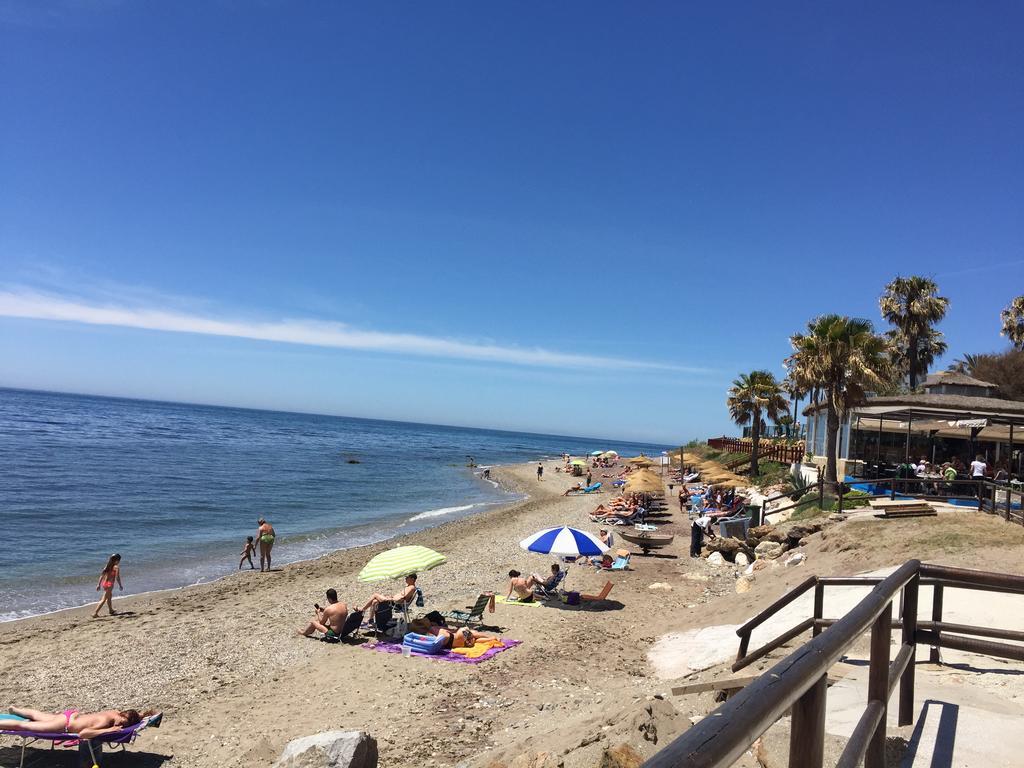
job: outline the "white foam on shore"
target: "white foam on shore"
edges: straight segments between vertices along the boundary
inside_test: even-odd
[[[469,510],[478,505],[475,504],[441,508],[433,510],[429,510],[415,515],[409,518],[408,522],[437,517],[458,512]]]

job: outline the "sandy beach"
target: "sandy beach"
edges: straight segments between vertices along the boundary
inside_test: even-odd
[[[545,571],[550,559],[523,552],[516,542],[540,528],[566,523],[597,532],[585,514],[609,496],[561,496],[573,481],[547,463],[544,483],[535,481],[535,464],[498,468],[492,474],[510,489],[530,494],[525,501],[374,546],[343,551],[266,574],[246,571],[211,584],[117,601],[122,615],[91,620],[88,607],[0,625],[0,702],[50,709],[123,707],[156,708],[166,712],[164,727],[146,732],[132,750],[132,765],[229,766],[270,765],[290,739],[332,729],[364,729],[378,739],[382,766],[501,765],[524,753],[588,753],[600,764],[600,752],[622,741],[642,756],[651,753],[715,705],[710,693],[667,701],[671,682],[658,677],[647,653],[661,636],[687,628],[740,622],[810,573],[854,573],[899,562],[911,553],[951,564],[969,564],[981,558],[996,569],[1011,558],[1004,544],[962,552],[949,550],[948,542],[893,537],[889,545],[863,550],[863,536],[842,524],[812,538],[807,566],[766,570],[750,593],[734,594],[734,571],[686,557],[688,522],[677,511],[662,527],[678,536],[666,556],[633,557],[634,570],[609,574],[573,566],[566,581],[571,589],[596,593],[608,578],[614,585],[607,601],[587,609],[498,605],[485,621],[499,635],[524,642],[477,666],[376,653],[355,645],[331,645],[294,636],[328,587],[335,587],[343,601],[362,604],[375,586],[357,583],[356,574],[372,555],[397,543],[420,543],[446,553],[449,562],[420,576],[428,611],[464,607],[484,590],[505,590],[507,570]],[[975,517],[975,531],[1005,531],[1002,520]],[[2,748],[0,764],[10,764],[15,751]],[[887,523],[889,535],[913,522]]]

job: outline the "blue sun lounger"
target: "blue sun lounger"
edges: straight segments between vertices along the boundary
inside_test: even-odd
[[[21,753],[19,768],[26,766],[26,747],[36,742],[50,742],[51,750],[58,745],[78,746],[80,754],[87,752],[93,766],[101,766],[97,756],[102,754],[103,744],[110,744],[119,746],[123,749],[134,742],[140,732],[147,727],[159,727],[164,714],[158,712],[142,719],[139,723],[89,739],[81,739],[77,733],[43,733],[12,730],[0,730],[0,736],[7,736],[21,739]],[[13,715],[3,715],[3,719],[22,720],[26,719]]]

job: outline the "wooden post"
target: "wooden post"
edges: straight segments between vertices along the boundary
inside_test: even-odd
[[[910,645],[910,659],[900,679],[899,718],[899,726],[913,725],[914,717],[914,700],[917,622],[919,586],[920,577],[916,573],[903,589],[902,634],[902,645]]]
[[[881,415],[879,415],[879,420],[878,441],[876,447],[876,479],[880,479],[881,469],[880,454],[882,438],[883,419]]]
[[[814,619],[819,619],[823,618],[823,612],[824,584],[819,582],[815,584],[814,601]],[[812,630],[812,636],[818,636],[821,631],[821,627],[816,624]]]
[[[932,618],[932,622],[941,622],[943,614],[943,584],[935,584],[933,588],[933,595]],[[929,656],[929,662],[935,664],[941,664],[940,654],[940,650],[938,646],[931,646]],[[935,635],[939,635],[938,629]]]
[[[874,623],[871,630],[868,694],[868,703],[876,702],[881,705],[882,711],[879,723],[871,737],[865,755],[864,768],[886,768],[885,749],[886,727],[890,655],[891,629],[891,613],[892,605],[890,601]]]
[[[788,768],[822,768],[823,762],[827,689],[827,675],[823,675],[818,681],[802,695],[791,708],[791,732]]]
[[[820,477],[820,468],[819,466],[818,497],[818,501],[819,511],[823,511],[824,501],[824,481]]]

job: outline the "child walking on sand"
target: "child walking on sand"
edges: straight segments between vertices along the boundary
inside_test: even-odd
[[[96,619],[101,608],[106,604],[111,615],[115,615],[112,605],[112,592],[115,582],[123,592],[123,585],[121,581],[119,564],[121,560],[121,555],[116,553],[111,555],[100,575],[96,590],[104,593],[92,616]]]
[[[247,559],[251,569],[255,569],[252,557],[255,551],[254,536],[247,536],[245,545],[241,554],[241,557],[238,568],[241,569],[243,564]]]

